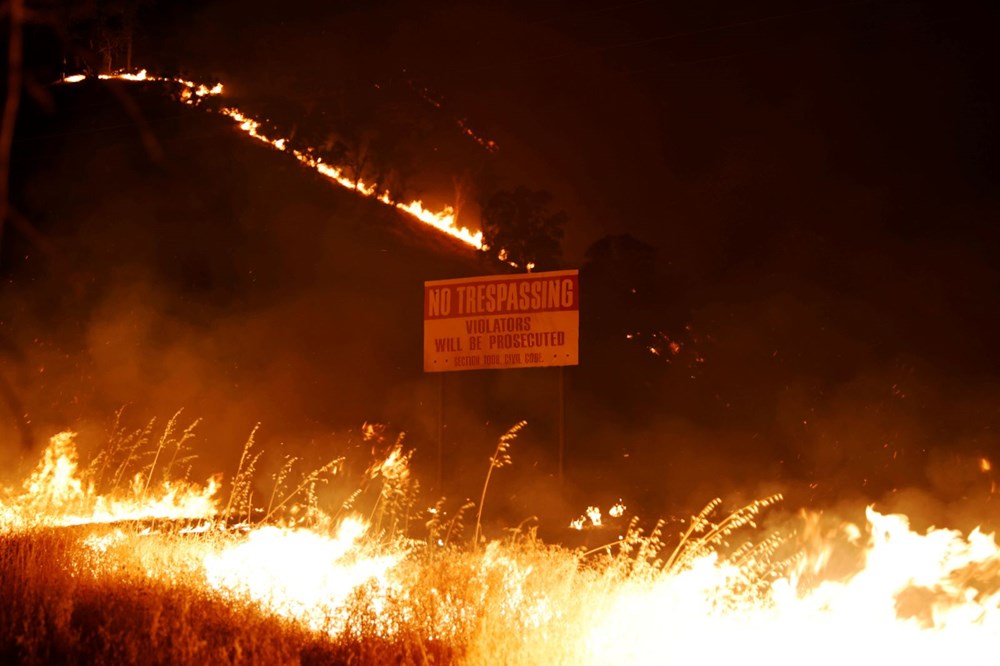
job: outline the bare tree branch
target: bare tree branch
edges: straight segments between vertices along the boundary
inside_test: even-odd
[[[17,114],[20,102],[23,74],[23,26],[25,11],[24,0],[9,0],[7,5],[9,26],[8,62],[6,98],[0,123],[0,249],[2,245],[4,223],[8,217],[9,201],[11,150]]]

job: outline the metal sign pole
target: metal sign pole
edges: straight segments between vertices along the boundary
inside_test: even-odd
[[[436,482],[436,487],[439,494],[443,494],[443,460],[444,438],[445,398],[445,377],[447,373],[438,373],[439,379],[439,389],[438,393],[439,403],[438,417],[437,460],[436,471],[437,475]]]
[[[565,427],[566,417],[565,394],[565,365],[558,368],[558,475],[559,486],[563,485],[564,477],[565,455]]]

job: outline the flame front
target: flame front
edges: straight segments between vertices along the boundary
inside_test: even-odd
[[[267,526],[254,530],[244,541],[207,556],[203,564],[208,586],[225,596],[250,599],[268,612],[302,623],[310,629],[336,636],[349,629],[350,618],[345,609],[353,591],[364,584],[380,605],[385,605],[383,592],[389,585],[387,575],[402,557],[402,553],[383,553],[367,554],[359,542],[367,530],[367,524],[354,516],[341,522],[334,536],[330,537],[305,529],[289,529]],[[381,627],[381,633],[390,634],[388,627]]]
[[[738,512],[721,522],[704,518],[715,503],[688,524],[692,527],[669,558],[656,535],[630,531],[622,540],[590,552],[548,546],[524,537],[460,546],[440,538],[416,540],[379,531],[358,515],[316,521],[311,528],[266,524],[233,526],[220,522],[210,487],[151,484],[140,474],[122,497],[98,496],[78,465],[72,432],[54,436],[39,465],[19,490],[6,490],[0,510],[0,550],[16,535],[31,534],[38,527],[75,525],[71,579],[91,579],[108,586],[135,584],[133,576],[251,608],[337,643],[349,640],[412,641],[451,646],[450,658],[470,663],[660,664],[669,662],[780,664],[993,664],[1000,639],[1000,551],[992,534],[936,529],[918,535],[902,515],[883,515],[869,507],[865,528],[843,523],[837,530],[820,531],[816,513],[797,518],[798,540],[769,537],[738,547],[727,545],[737,529],[752,529],[756,513]],[[396,446],[364,476],[390,485],[408,477],[408,457]],[[195,528],[101,527],[98,522],[164,516],[203,518]],[[597,531],[599,509],[590,506],[588,519]],[[625,511],[620,501],[607,514],[616,519]],[[690,537],[697,525],[706,526],[706,537]]]
[[[98,493],[92,480],[86,480],[79,469],[74,432],[63,432],[52,437],[38,465],[23,485],[23,491],[19,492],[8,489],[0,495],[0,531],[42,526],[63,526],[147,520],[187,520],[210,519],[218,510],[215,496],[219,488],[219,476],[212,476],[204,486],[170,479],[153,484],[150,475],[135,474],[119,487],[108,493]]]
[[[752,663],[841,665],[847,663],[884,664],[995,664],[995,646],[1000,638],[1000,557],[994,537],[974,530],[967,538],[952,530],[932,530],[923,536],[910,530],[905,515],[882,515],[870,508],[867,512],[869,537],[860,571],[841,580],[826,579],[824,565],[808,574],[816,583],[806,584],[802,580],[815,562],[803,558],[795,570],[777,579],[758,594],[740,594],[743,571],[712,556],[701,559],[683,572],[650,580],[626,581],[607,598],[607,605],[596,613],[586,639],[593,663],[662,663],[668,654],[698,659],[698,663],[725,664],[748,660]]]
[[[397,209],[422,223],[448,235],[477,250],[485,250],[482,231],[474,232],[458,224],[455,211],[450,205],[439,211],[428,210],[420,199],[401,203],[388,191],[377,191],[374,186],[360,179],[356,180],[346,176],[342,168],[323,162],[321,158],[315,156],[313,149],[290,149],[292,142],[288,137],[270,137],[261,132],[261,122],[235,108],[225,107],[219,112],[237,123],[238,128],[249,136],[278,150],[290,154],[302,164],[322,175],[334,183]],[[152,76],[144,69],[136,73],[123,72],[100,75],[98,79],[137,82],[162,82],[181,86],[180,101],[192,105],[197,104],[202,97],[222,95],[224,87],[220,82],[211,86],[180,78]],[[462,124],[462,130],[491,151],[495,150],[495,144],[491,141],[485,143]],[[82,74],[62,78],[61,83],[78,83],[87,79]]]

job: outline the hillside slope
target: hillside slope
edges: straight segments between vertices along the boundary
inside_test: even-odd
[[[86,83],[54,88],[54,114],[26,108],[20,123],[15,158],[17,206],[52,247],[48,254],[12,232],[4,248],[3,333],[11,349],[5,361],[37,431],[89,422],[104,424],[122,404],[136,417],[167,416],[183,406],[190,417],[204,417],[207,438],[228,458],[258,420],[267,439],[306,442],[371,421],[387,421],[420,435],[436,430],[436,384],[421,373],[422,281],[488,271],[472,250],[387,207],[334,186],[288,157],[244,137],[228,119],[174,103],[155,84]]]

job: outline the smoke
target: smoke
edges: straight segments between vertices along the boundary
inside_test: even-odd
[[[717,494],[734,503],[782,489],[795,503],[830,507],[871,502],[915,512],[922,522],[962,521],[992,497],[993,473],[980,471],[980,458],[997,461],[997,268],[990,163],[978,167],[975,125],[976,66],[958,67],[968,54],[921,46],[914,35],[892,35],[873,57],[829,37],[778,35],[776,52],[757,60],[728,59],[717,67],[633,70],[624,53],[580,54],[571,34],[543,25],[526,31],[535,47],[524,59],[562,52],[578,55],[542,65],[505,66],[519,17],[473,7],[463,19],[478,30],[455,30],[432,11],[417,24],[450,36],[430,49],[416,49],[426,34],[407,23],[378,30],[378,13],[331,17],[331,30],[366,25],[331,56],[330,37],[295,22],[269,33],[270,14],[232,40],[214,38],[231,2],[207,8],[183,41],[197,60],[250,93],[255,84],[302,104],[319,103],[315,85],[344,97],[372,84],[348,56],[386,46],[371,76],[398,75],[402,54],[414,54],[410,74],[441,73],[434,78],[477,123],[502,128],[499,172],[554,190],[572,217],[569,258],[600,233],[626,229],[652,244],[684,283],[666,281],[653,310],[687,310],[703,364],[669,365],[625,341],[599,341],[567,375],[566,487],[557,485],[558,392],[555,372],[457,373],[444,378],[444,477],[454,498],[477,497],[496,438],[521,418],[530,422],[513,447],[514,466],[498,474],[487,501],[497,514],[515,520],[544,511],[573,518],[588,504],[622,500],[648,515],[695,510]],[[59,102],[60,116],[29,122],[19,156],[21,208],[62,251],[62,261],[42,259],[27,246],[0,294],[0,318],[18,354],[2,361],[39,434],[71,425],[99,432],[121,404],[140,422],[177,411],[204,419],[201,456],[209,470],[234,464],[246,435],[259,420],[263,445],[285,452],[358,451],[359,424],[376,420],[406,431],[426,487],[436,475],[440,379],[420,372],[420,286],[424,280],[482,273],[474,259],[383,210],[330,188],[289,161],[238,136],[221,120],[144,96],[143,108],[166,156],[153,164],[112,98],[83,87]],[[472,74],[443,66],[467,51],[476,55]],[[18,441],[7,416],[0,420],[3,442]],[[3,446],[5,461],[22,456],[14,444]],[[469,44],[489,24],[481,50]],[[275,48],[255,48],[266,35]],[[968,70],[969,82],[949,75]]]
[[[164,164],[154,164],[126,135],[99,141],[91,127],[113,126],[122,118],[100,87],[85,85],[79,89],[60,91],[61,114],[53,118],[33,117],[25,138],[36,150],[21,156],[22,207],[60,250],[60,261],[35,256],[29,246],[8,271],[10,278],[1,296],[7,334],[19,358],[4,359],[41,443],[53,430],[66,427],[102,429],[123,404],[131,420],[164,419],[181,407],[189,418],[203,418],[200,455],[206,467],[231,466],[245,437],[258,421],[265,443],[285,442],[289,450],[371,422],[394,417],[417,423],[426,408],[411,397],[404,408],[391,395],[400,385],[420,385],[420,301],[424,276],[474,269],[475,261],[451,242],[434,239],[383,209],[329,187],[281,157],[244,141],[220,119],[158,99],[158,92],[135,92],[167,152]],[[5,441],[15,441],[5,414]]]
[[[896,284],[873,282],[867,293],[836,289],[783,276],[755,281],[753,287],[715,285],[715,301],[693,306],[694,328],[702,334],[699,351],[706,361],[693,371],[685,365],[667,365],[650,382],[632,391],[645,406],[628,419],[596,391],[599,383],[614,385],[617,400],[628,384],[629,368],[589,378],[584,365],[579,370],[587,389],[574,413],[573,441],[588,453],[578,466],[583,487],[606,488],[652,516],[681,507],[693,510],[715,495],[737,503],[778,491],[785,493],[790,505],[841,508],[875,503],[881,510],[907,510],[919,525],[973,525],[989,520],[996,473],[982,465],[1000,454],[995,406],[1000,395],[985,348],[994,330],[967,323],[970,316],[951,295],[950,289],[981,289],[969,276],[989,275],[976,251],[969,249],[935,291],[925,289],[925,275],[888,272]],[[926,265],[929,258],[921,248],[913,251]],[[874,263],[857,269],[875,272]],[[882,256],[877,260],[884,265],[893,259]]]

